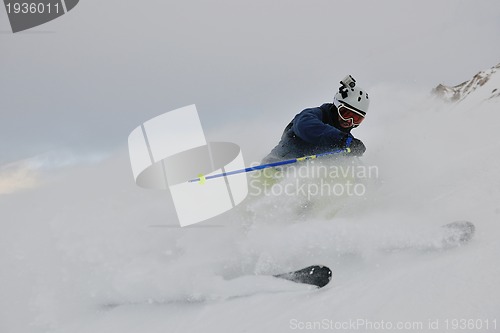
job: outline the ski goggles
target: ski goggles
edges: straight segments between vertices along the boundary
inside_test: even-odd
[[[359,126],[364,119],[366,113],[365,113],[350,106],[346,104],[341,102],[337,107],[338,113],[340,117],[343,121],[350,122],[352,127],[356,126]]]

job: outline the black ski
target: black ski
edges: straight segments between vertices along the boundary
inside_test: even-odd
[[[329,283],[332,277],[332,271],[327,266],[317,265],[313,265],[296,271],[275,275],[274,277],[280,278],[295,282],[313,285],[319,288],[323,287]]]

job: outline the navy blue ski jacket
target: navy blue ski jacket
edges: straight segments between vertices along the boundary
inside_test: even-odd
[[[341,128],[338,120],[336,107],[330,103],[326,103],[318,107],[305,109],[295,116],[285,129],[278,145],[263,159],[262,163],[268,163],[310,155],[328,152],[346,147],[347,138],[352,136],[349,129],[345,129]],[[365,147],[361,141],[353,138],[353,142],[356,147],[354,151],[356,156],[360,156],[365,152]]]

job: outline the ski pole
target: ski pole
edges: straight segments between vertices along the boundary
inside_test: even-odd
[[[206,180],[237,174],[250,172],[279,166],[286,165],[302,161],[315,159],[321,157],[343,153],[350,153],[351,150],[348,146],[347,148],[339,149],[334,151],[312,155],[281,161],[246,168],[222,173],[214,175],[206,176],[201,174],[197,176],[200,178],[196,178],[188,181],[189,182],[200,182],[200,184],[204,184]]]

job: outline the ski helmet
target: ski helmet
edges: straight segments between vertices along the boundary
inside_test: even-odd
[[[347,75],[344,79],[340,81],[341,86],[337,92],[334,97],[334,105],[338,108],[341,103],[343,103],[365,114],[367,112],[369,105],[369,100],[367,92],[361,88],[356,85],[356,81],[351,75]]]

